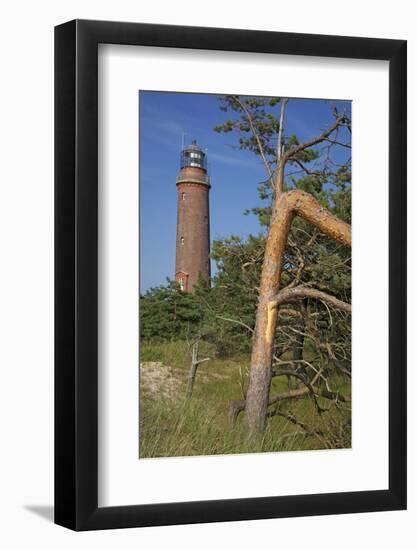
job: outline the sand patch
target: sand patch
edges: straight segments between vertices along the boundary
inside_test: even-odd
[[[177,395],[184,383],[179,377],[177,371],[171,367],[163,364],[162,362],[148,361],[140,363],[140,383],[141,391],[153,394],[159,397],[171,399]]]

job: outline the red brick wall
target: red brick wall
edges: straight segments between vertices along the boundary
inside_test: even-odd
[[[178,194],[177,219],[176,256],[176,267],[175,272],[177,281],[187,273],[185,290],[190,292],[198,281],[199,273],[208,280],[210,276],[210,262],[209,258],[210,248],[209,217],[209,185],[184,182],[177,184]],[[190,174],[192,180],[192,174],[196,169],[190,168]]]

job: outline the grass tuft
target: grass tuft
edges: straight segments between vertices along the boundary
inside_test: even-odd
[[[351,446],[350,407],[346,404],[335,405],[325,399],[319,398],[320,407],[331,409],[319,415],[310,397],[281,402],[279,410],[295,417],[310,428],[309,435],[299,426],[280,416],[270,418],[262,440],[255,442],[246,441],[242,412],[235,427],[231,428],[229,421],[229,408],[231,400],[242,399],[242,392],[247,390],[250,356],[241,355],[226,359],[215,358],[213,349],[206,343],[200,345],[200,357],[211,357],[210,361],[201,364],[198,369],[191,401],[185,399],[187,379],[191,358],[191,347],[185,342],[172,342],[163,344],[141,343],[140,394],[140,437],[139,458],[232,454],[251,452],[271,452],[309,450],[328,448],[347,448]],[[350,381],[344,377],[333,375],[329,380],[332,390],[342,392],[345,396],[350,397]],[[271,395],[288,390],[287,377],[276,377],[272,381]]]

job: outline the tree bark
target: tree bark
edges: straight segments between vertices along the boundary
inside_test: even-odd
[[[249,384],[245,408],[246,416],[245,420],[247,432],[250,437],[262,435],[265,426],[271,379],[271,370],[273,355],[273,347],[279,306],[276,301],[276,296],[279,291],[284,253],[292,220],[295,215],[301,216],[319,229],[329,237],[347,246],[351,246],[351,229],[349,225],[340,220],[320,204],[312,195],[300,190],[293,190],[277,196],[274,205],[266,245],[259,292],[259,296],[249,378]]]
[[[279,127],[277,143],[277,152],[276,156],[277,162],[276,178],[275,185],[275,193],[277,197],[283,192],[284,176],[284,169],[285,163],[281,162],[282,157],[283,153],[283,135],[284,121],[286,105],[288,101],[288,98],[282,98],[280,114]]]
[[[188,376],[188,380],[186,394],[186,399],[191,399],[193,391],[194,383],[198,365],[198,345],[199,347],[198,341],[193,344],[192,349],[192,358],[189,372]]]

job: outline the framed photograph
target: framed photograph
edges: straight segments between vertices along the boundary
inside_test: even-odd
[[[77,20],[55,27],[55,523],[76,530],[86,530],[406,509],[406,41],[395,40]]]

